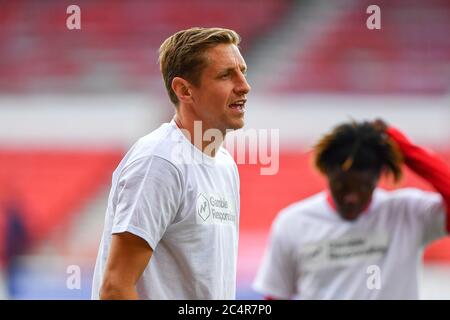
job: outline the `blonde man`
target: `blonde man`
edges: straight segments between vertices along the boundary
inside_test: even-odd
[[[246,64],[238,49],[239,35],[231,30],[219,28],[193,28],[175,33],[160,46],[160,67],[170,99],[175,106],[175,115],[172,121],[163,125],[137,142],[126,155],[114,172],[103,233],[94,274],[92,299],[235,299],[239,217],[239,177],[236,165],[230,154],[220,145],[227,131],[241,128],[244,124],[245,103],[250,87],[246,80]],[[208,129],[223,136],[216,139],[212,149],[203,137]]]

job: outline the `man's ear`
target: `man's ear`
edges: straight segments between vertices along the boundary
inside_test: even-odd
[[[177,97],[180,102],[188,103],[192,101],[192,97],[190,87],[190,85],[188,81],[180,77],[174,77],[174,78],[171,85],[172,89],[175,93]]]

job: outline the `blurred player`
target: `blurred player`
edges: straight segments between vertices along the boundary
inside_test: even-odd
[[[450,169],[431,152],[411,143],[399,130],[387,126],[380,120],[372,122],[342,124],[315,145],[315,165],[328,179],[329,189],[302,201],[293,204],[280,212],[272,226],[269,243],[253,287],[270,299],[418,299],[418,276],[424,246],[434,240],[444,236],[449,231],[450,185]],[[391,173],[397,182],[400,178],[403,159],[408,167],[431,184],[439,193],[425,192],[417,189],[409,188],[388,192],[376,187],[382,173]]]
[[[175,118],[138,141],[125,156],[114,173],[106,215],[105,226],[96,265],[93,284],[92,299],[235,299],[239,217],[239,178],[236,164],[230,155],[221,145],[221,139],[216,140],[213,148],[202,138],[206,130],[213,129],[224,135],[228,129],[240,129],[244,124],[244,117],[246,96],[250,89],[245,77],[246,65],[238,49],[240,38],[234,31],[220,28],[193,28],[175,33],[160,46],[160,67],[170,99],[175,106]],[[195,122],[201,126],[202,131],[196,133]]]

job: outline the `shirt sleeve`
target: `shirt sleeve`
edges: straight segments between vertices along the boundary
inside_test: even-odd
[[[168,227],[176,217],[181,202],[182,186],[181,174],[177,168],[168,161],[156,156],[139,158],[126,166],[119,178],[115,192],[114,215],[112,233],[130,232],[144,239],[150,246],[154,250],[160,240]]]
[[[442,197],[439,193],[428,192],[417,189],[405,189],[400,191],[405,205],[406,205],[407,214],[413,222],[419,226],[417,228],[420,232],[420,240],[422,246],[424,246],[435,240],[445,236],[446,234],[446,221],[445,206]]]
[[[291,299],[295,293],[296,281],[296,267],[291,255],[286,235],[283,231],[280,219],[275,219],[269,238],[269,243],[264,254],[262,262],[255,279],[253,283],[253,289],[265,296],[278,299]]]
[[[446,231],[450,233],[450,168],[442,159],[433,152],[415,144],[408,139],[402,132],[395,128],[391,127],[386,130],[388,136],[395,141],[404,156],[406,165],[413,171],[431,184],[441,195],[444,207],[444,212],[446,216]]]

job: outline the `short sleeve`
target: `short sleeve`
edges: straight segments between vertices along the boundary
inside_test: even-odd
[[[120,175],[115,192],[114,215],[112,233],[120,233],[128,231],[144,239],[150,246],[154,250],[156,246],[163,236],[166,230],[175,218],[181,202],[182,186],[181,173],[173,164],[166,160],[156,156],[151,156],[138,159],[126,166]]]
[[[296,278],[296,269],[295,262],[293,261],[291,252],[285,230],[283,228],[280,219],[276,219],[274,223],[269,238],[269,243],[264,254],[263,259],[253,284],[253,289],[261,294],[275,298],[282,299],[289,299],[295,294]]]
[[[408,214],[412,216],[419,225],[419,228],[422,232],[421,244],[426,245],[433,241],[445,236],[446,236],[446,218],[444,201],[439,193],[427,192],[417,189],[408,189],[404,191],[405,201],[407,201],[407,206]]]

